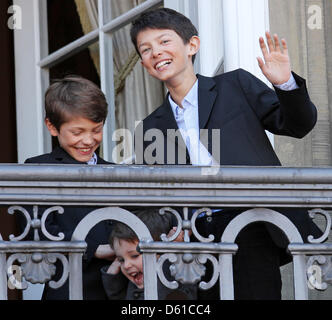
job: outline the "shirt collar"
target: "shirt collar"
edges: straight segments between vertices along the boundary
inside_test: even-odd
[[[197,79],[195,83],[188,93],[184,98],[182,104],[182,105],[184,109],[186,104],[183,102],[186,102],[193,106],[198,107],[198,81]],[[169,97],[169,101],[172,108],[173,113],[176,114],[176,110],[178,107],[178,106],[173,100],[170,94]]]
[[[97,163],[97,156],[95,152],[92,157],[87,163],[89,165],[96,165]]]

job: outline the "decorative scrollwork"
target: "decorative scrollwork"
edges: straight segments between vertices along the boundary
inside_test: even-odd
[[[208,238],[202,237],[197,230],[195,224],[197,218],[200,214],[204,213],[208,216],[212,215],[211,209],[207,208],[196,209],[193,215],[189,221],[188,214],[188,207],[183,207],[183,219],[177,211],[169,207],[164,208],[160,209],[160,214],[162,215],[169,212],[175,216],[177,220],[177,225],[175,233],[172,236],[168,237],[164,234],[161,235],[161,240],[165,242],[170,242],[175,240],[180,234],[183,229],[184,233],[184,242],[190,242],[190,230],[200,242],[212,242],[214,239],[214,235],[210,234]]]
[[[205,274],[206,268],[199,260],[198,256],[190,253],[186,253],[182,255],[178,253],[177,258],[170,267],[171,274],[175,279],[177,281],[183,284],[195,284],[199,282],[204,274]]]
[[[55,206],[45,210],[42,216],[41,221],[41,229],[43,233],[49,240],[56,241],[60,241],[64,239],[64,235],[62,232],[58,233],[58,237],[52,235],[47,231],[45,226],[45,222],[49,214],[54,212],[58,212],[58,214],[63,214],[64,210],[61,206]]]
[[[317,256],[312,256],[308,259],[307,264],[307,275],[309,288],[318,290],[322,291],[326,290],[328,286],[327,283],[332,284],[332,264],[330,256],[316,255]]]
[[[199,288],[201,288],[203,290],[207,290],[211,288],[217,282],[219,275],[218,269],[219,265],[217,260],[213,255],[209,254],[199,254],[197,259],[199,263],[204,264],[208,261],[206,260],[210,260],[213,266],[213,274],[210,281],[208,282],[203,281],[199,283]]]
[[[219,276],[218,267],[218,263],[217,259],[213,256],[209,254],[193,254],[189,253],[181,254],[174,254],[168,253],[161,256],[158,261],[157,272],[159,278],[163,285],[171,289],[178,289],[179,283],[184,284],[194,284],[199,283],[199,287],[203,290],[210,289],[217,281]],[[212,276],[209,282],[201,281],[202,278],[205,274],[206,270],[205,263],[209,260],[212,262],[214,271]],[[166,260],[170,261],[172,263],[169,268],[171,276],[176,280],[173,281],[167,280],[165,276],[163,267]]]
[[[164,275],[163,266],[166,260],[170,261],[171,263],[175,263],[177,260],[177,256],[176,254],[168,253],[169,254],[164,254],[161,256],[159,258],[157,262],[157,273],[162,284],[166,287],[172,289],[176,289],[180,286],[179,285],[177,281],[168,281]]]
[[[308,211],[311,218],[314,218],[316,214],[319,214],[324,216],[326,221],[326,227],[325,231],[322,236],[317,239],[314,239],[314,237],[312,235],[308,236],[308,242],[311,243],[321,243],[325,241],[328,238],[331,227],[331,218],[329,212],[326,211],[321,209],[313,209]]]
[[[51,278],[55,273],[55,266],[45,263],[44,259],[44,255],[39,253],[35,253],[31,254],[15,254],[11,256],[8,260],[7,264],[7,268],[16,260],[19,262],[22,270],[22,274],[26,280],[34,284],[39,283],[44,283],[51,279]]]
[[[12,206],[8,208],[8,213],[12,215],[16,212],[21,212],[24,216],[27,222],[27,223],[24,230],[21,235],[20,235],[16,237],[13,234],[9,235],[10,242],[11,241],[19,241],[25,238],[28,234],[30,229],[31,223],[31,218],[27,210],[24,208],[20,206]]]
[[[56,269],[54,265],[49,263],[45,255],[40,253],[35,253],[27,255],[27,261],[21,265],[23,274],[26,280],[34,284],[39,283],[44,283],[50,280],[55,273]]]
[[[206,213],[207,216],[211,216],[212,214],[212,213],[211,209],[207,208],[200,208],[202,209],[196,210],[191,219],[192,232],[200,242],[206,242],[204,243],[211,242],[215,239],[214,235],[210,234],[208,238],[205,238],[200,235],[197,230],[195,224],[195,222],[198,216],[202,213]]]
[[[51,281],[49,282],[49,286],[54,289],[60,288],[65,282],[67,280],[69,273],[68,261],[66,257],[64,255],[56,253],[51,253],[47,255],[47,259],[49,263],[53,263],[54,264],[58,258],[62,262],[63,266],[63,272],[61,277],[57,282],[53,281]]]
[[[175,216],[177,220],[178,224],[176,230],[176,231],[172,236],[168,237],[167,236],[166,234],[162,234],[160,237],[162,241],[166,242],[170,242],[176,239],[179,235],[182,229],[182,219],[179,213],[175,210],[169,207],[164,207],[159,210],[160,215],[164,215],[167,212],[169,212]]]
[[[28,286],[27,281],[33,284],[43,284],[49,281],[49,286],[55,289],[60,287],[64,284],[67,279],[69,274],[68,261],[64,255],[56,253],[40,253],[36,252],[31,254],[14,254],[9,257],[7,261],[7,270],[11,270],[11,267],[17,259],[21,269],[22,275],[22,284],[21,289],[26,289]],[[56,269],[55,263],[58,258],[63,264],[63,273],[61,278],[57,282],[49,280],[55,275]]]
[[[47,209],[43,212],[41,219],[38,218],[38,206],[33,206],[33,220],[28,211],[24,207],[18,206],[13,206],[8,209],[8,214],[14,214],[15,212],[19,212],[23,214],[26,220],[26,225],[24,230],[21,235],[15,237],[12,233],[9,237],[10,241],[19,241],[24,239],[29,233],[31,228],[33,229],[34,233],[34,241],[39,241],[40,239],[39,235],[38,230],[41,230],[43,235],[48,239],[54,241],[60,241],[64,239],[64,235],[62,232],[58,233],[58,236],[54,236],[49,233],[46,228],[45,225],[46,220],[50,213],[56,212],[61,215],[64,211],[63,207],[58,206],[54,206]]]

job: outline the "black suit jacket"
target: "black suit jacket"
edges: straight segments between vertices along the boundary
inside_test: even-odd
[[[234,71],[211,78],[198,75],[199,128],[209,131],[208,149],[211,153],[212,145],[211,136],[212,129],[220,129],[220,164],[236,166],[279,166],[280,162],[273,149],[265,132],[267,130],[274,134],[302,138],[314,127],[317,119],[317,112],[308,95],[304,79],[293,73],[300,88],[292,91],[282,91],[278,89],[274,91],[257,78],[242,69]],[[156,154],[158,164],[181,164],[181,159],[175,156],[175,163],[168,161],[167,156],[167,147],[171,150],[180,148],[184,146],[181,139],[174,141],[167,132],[170,128],[177,131],[178,127],[167,96],[163,104],[147,117],[143,121],[136,131],[143,130],[144,135],[149,129],[160,129],[164,138],[164,151],[162,159]],[[135,150],[137,158],[145,163],[147,159],[143,159],[142,151],[146,149],[152,141],[143,141],[143,149],[138,144],[142,141],[136,140]]]
[[[111,222],[101,222],[94,227],[89,233],[86,239],[87,245],[87,250],[83,259],[83,299],[87,300],[102,299],[107,299],[102,283],[100,272],[101,267],[109,264],[109,261],[98,259],[93,256],[99,244],[107,244],[111,230]],[[50,215],[46,222],[47,229],[51,234],[56,235],[60,232],[64,233],[65,237],[64,241],[70,241],[73,232],[79,222],[89,213],[98,208],[92,207],[72,207],[64,206],[64,213],[60,215],[55,213]],[[74,159],[60,147],[56,147],[51,153],[42,155],[27,159],[24,163],[47,164],[87,164],[79,162]],[[65,284],[60,288],[55,290],[51,288],[46,284],[43,294],[43,299],[52,300],[60,300],[69,299],[68,279]],[[59,280],[62,274],[62,263],[56,263],[57,268],[56,273],[52,280]],[[98,156],[97,164],[110,164]],[[41,215],[45,207],[39,207],[39,212]]]
[[[267,130],[274,134],[302,138],[314,127],[317,119],[317,111],[310,99],[306,87],[305,80],[293,73],[299,88],[291,91],[273,90],[251,74],[240,69],[211,78],[198,75],[198,91],[199,125],[200,129],[206,129],[209,152],[213,155],[212,144],[212,129],[220,129],[220,157],[219,161],[220,165],[244,166],[280,166],[281,164],[265,132]],[[185,163],[190,163],[184,142],[181,138],[177,140],[171,139],[168,129],[178,129],[167,95],[163,104],[141,122],[136,131],[142,139],[135,139],[135,149],[137,160],[149,165],[155,159],[157,164],[183,164],[183,158],[179,153],[185,154]],[[282,213],[289,217],[298,228],[304,239],[309,235],[320,236],[321,232],[308,216],[307,212],[297,209],[280,209]],[[160,129],[164,142],[164,152],[152,154],[152,159],[142,157],[144,153],[152,142],[143,140],[140,131],[145,135],[149,129]],[[274,241],[278,246],[285,247],[287,242],[280,232],[276,232],[275,228],[269,225],[268,229]],[[167,150],[174,150],[175,159],[167,159]],[[234,210],[234,216],[243,210]]]

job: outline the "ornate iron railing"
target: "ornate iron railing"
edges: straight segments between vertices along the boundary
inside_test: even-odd
[[[89,166],[69,165],[65,166],[49,165],[0,165],[0,204],[9,206],[8,214],[18,212],[25,217],[26,226],[22,234],[17,236],[12,235],[5,242],[0,235],[0,299],[7,299],[7,285],[24,289],[31,283],[48,283],[53,288],[60,287],[69,277],[70,299],[82,299],[82,257],[86,247],[85,238],[90,229],[100,221],[111,219],[126,222],[136,233],[140,240],[139,247],[143,254],[145,299],[157,299],[157,276],[166,287],[176,288],[179,283],[197,283],[201,289],[209,289],[219,280],[221,299],[234,299],[232,257],[237,251],[235,240],[240,231],[250,223],[261,221],[274,224],[282,230],[290,242],[288,249],[293,258],[295,299],[308,299],[308,286],[323,291],[331,281],[331,266],[332,244],[325,242],[330,232],[331,220],[327,210],[332,207],[332,168],[237,167],[205,168],[186,166]],[[172,213],[178,221],[177,229],[173,237],[162,236],[160,241],[153,241],[148,228],[134,215],[121,207],[161,207],[161,214],[167,211]],[[92,206],[101,207],[86,216],[77,226],[70,241],[63,241],[63,234],[51,235],[44,225],[48,214],[63,214],[67,205]],[[206,238],[199,234],[195,225],[197,216],[203,212],[210,216],[212,209],[227,207],[252,208],[235,217],[226,228],[219,242],[215,242],[212,235]],[[326,220],[324,235],[318,239],[310,237],[304,242],[299,232],[290,220],[272,209],[283,207],[301,207],[311,209],[311,215],[321,214]],[[214,268],[213,275],[208,283],[201,281],[207,260],[211,261]],[[64,273],[57,283],[50,280],[55,271],[55,260],[62,261]],[[163,274],[163,263],[168,259],[171,263],[171,272],[176,281],[169,282]],[[22,281],[16,282],[13,267],[18,265],[22,274]],[[183,229],[184,242],[172,242]],[[189,219],[188,208],[200,208]],[[33,205],[33,217],[25,210],[26,205]],[[25,236],[32,231],[35,240],[25,241]],[[38,206],[50,207],[38,216]],[[190,242],[190,231],[194,234],[199,242]],[[40,231],[46,240],[40,241]]]

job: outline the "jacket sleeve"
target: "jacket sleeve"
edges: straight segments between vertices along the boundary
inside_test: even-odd
[[[127,292],[128,282],[129,281],[120,271],[120,273],[116,275],[109,274],[108,275],[107,270],[110,266],[104,266],[101,270],[101,274],[103,286],[107,296],[109,300],[125,300]]]
[[[94,227],[91,230],[87,236],[85,240],[87,243],[87,248],[85,253],[83,257],[83,262],[85,263],[89,263],[93,258],[98,259],[94,257],[94,255],[97,250],[98,246],[102,244],[108,244],[109,236],[111,234],[112,226],[110,223],[109,225],[107,221],[102,221]]]
[[[260,80],[248,72],[240,69],[238,75],[240,85],[249,104],[256,114],[265,129],[274,134],[290,136],[296,138],[302,138],[312,130],[316,123],[317,119],[317,111],[315,106],[310,100],[306,86],[306,81],[293,72],[293,75],[299,88],[291,91],[284,91],[277,88],[274,91]]]

